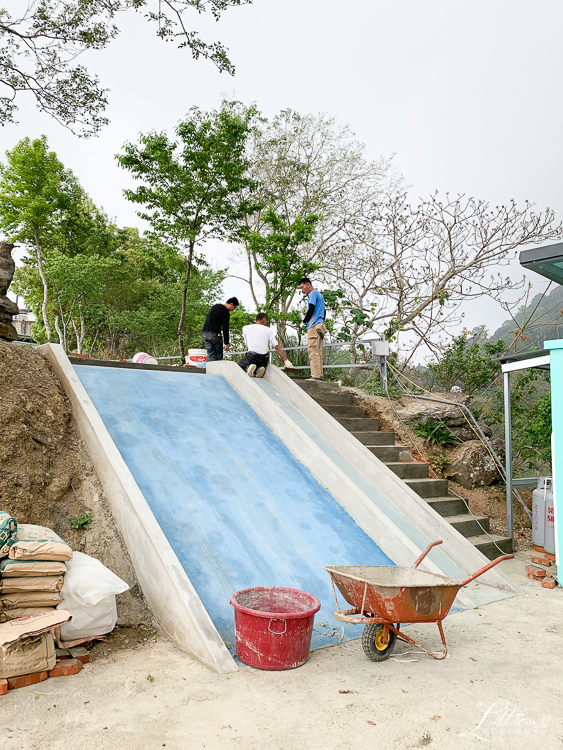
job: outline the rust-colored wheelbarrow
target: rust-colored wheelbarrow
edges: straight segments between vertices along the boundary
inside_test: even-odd
[[[436,659],[444,659],[447,654],[447,647],[442,627],[442,621],[448,613],[459,590],[502,561],[512,559],[513,555],[500,556],[461,582],[438,574],[417,570],[418,566],[434,546],[441,544],[440,540],[430,544],[410,568],[394,566],[324,566],[331,578],[337,609],[335,617],[344,622],[355,624],[366,623],[362,638],[362,647],[368,658],[374,661],[382,661],[388,658],[393,650],[397,638],[418,648]],[[401,624],[420,623],[437,623],[444,649],[440,654],[433,653],[400,631]],[[335,585],[344,598],[354,608],[340,611]]]

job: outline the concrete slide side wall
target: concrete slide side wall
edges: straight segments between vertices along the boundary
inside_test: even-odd
[[[263,380],[251,379],[230,361],[208,363],[208,372],[223,375],[239,393],[345,508],[360,526],[396,564],[410,566],[421,550],[431,541],[443,538],[444,544],[434,549],[427,559],[426,569],[461,580],[485,565],[489,561],[469,542],[321,407],[278,368],[268,367]],[[497,567],[461,591],[457,601],[462,606],[477,606],[520,592],[510,579]]]
[[[162,530],[74,369],[60,345],[48,344],[37,349],[50,363],[69,397],[81,436],[86,445],[127,547],[144,594],[153,612],[162,626],[176,642],[211,668],[224,673],[234,672],[238,669],[195,589]],[[176,377],[192,377],[179,373]]]

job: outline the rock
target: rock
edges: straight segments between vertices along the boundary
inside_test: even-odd
[[[18,305],[8,298],[6,295],[14,274],[15,263],[10,255],[14,245],[6,242],[0,242],[0,337],[11,341],[18,339],[18,334],[12,322],[13,315],[18,314],[19,310]]]
[[[423,424],[438,419],[450,428],[467,426],[467,421],[463,415],[463,411],[453,403],[441,403],[434,401],[428,401],[420,399],[403,397],[394,405],[402,421],[408,424],[417,423]],[[443,396],[450,402],[454,402],[469,406],[469,397],[464,394],[454,393],[448,393]],[[441,394],[435,394],[439,399]]]
[[[477,436],[474,430],[465,422],[463,427],[452,427],[451,430],[458,440],[462,442],[476,440]],[[491,437],[492,433],[492,429],[483,423],[479,423],[479,426],[486,437]]]
[[[461,444],[454,449],[450,455],[451,463],[444,472],[444,476],[458,483],[467,488],[472,488],[478,486],[487,486],[500,480],[500,476],[495,463],[485,445],[479,440],[471,440]],[[504,459],[503,441],[497,440],[492,442],[493,448],[503,462]]]
[[[59,501],[69,491],[71,484],[71,476],[63,474],[57,477],[49,484],[45,490],[45,495],[47,499],[53,502]]]

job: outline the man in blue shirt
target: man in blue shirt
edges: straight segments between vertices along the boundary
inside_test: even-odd
[[[314,289],[310,279],[304,277],[299,283],[299,287],[303,294],[308,296],[308,310],[300,327],[307,327],[307,346],[311,372],[311,379],[323,381],[323,341],[326,334],[326,327],[324,322],[326,315],[324,298],[318,290]]]

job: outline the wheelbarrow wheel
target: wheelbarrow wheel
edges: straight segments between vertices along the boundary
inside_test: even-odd
[[[362,639],[362,647],[367,657],[373,661],[382,661],[388,659],[392,652],[396,641],[396,635],[393,631],[389,629],[388,634],[388,643],[384,644],[384,637],[385,625],[378,623],[366,625],[363,632]]]

